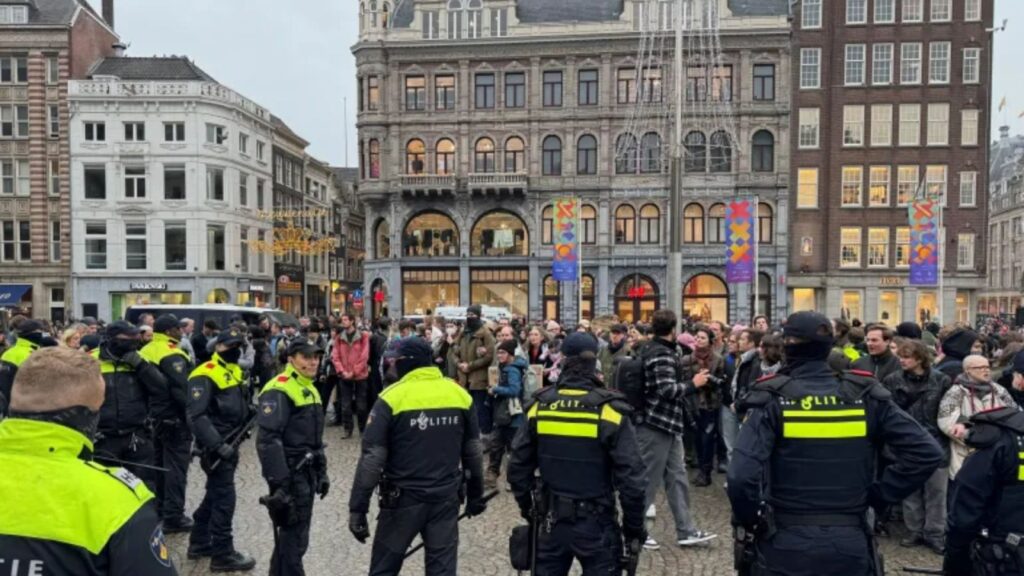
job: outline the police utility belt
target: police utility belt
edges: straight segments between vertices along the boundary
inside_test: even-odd
[[[550,495],[547,509],[552,521],[568,520],[573,521],[587,517],[603,517],[615,514],[615,505],[609,500],[599,499],[579,500],[557,495]]]
[[[842,514],[838,513],[814,514],[800,514],[781,512],[775,510],[769,517],[777,527],[785,528],[799,526],[844,527],[868,528],[866,514]]]

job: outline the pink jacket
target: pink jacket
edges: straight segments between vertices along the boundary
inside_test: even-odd
[[[340,378],[344,378],[343,372],[351,372],[351,380],[366,380],[369,376],[369,333],[357,331],[352,335],[353,340],[349,341],[349,335],[343,331],[334,340],[331,359]]]

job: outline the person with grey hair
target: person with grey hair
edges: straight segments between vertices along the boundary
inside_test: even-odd
[[[189,318],[184,318],[180,320],[181,338],[178,346],[189,355],[193,364],[196,362],[196,355],[191,342],[191,337],[193,333],[195,323],[193,319]]]

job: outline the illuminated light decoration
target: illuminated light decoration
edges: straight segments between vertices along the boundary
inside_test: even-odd
[[[333,252],[339,245],[337,237],[328,237],[314,238],[313,232],[308,229],[289,226],[288,227],[273,228],[273,238],[271,242],[256,240],[247,241],[250,249],[257,253],[281,256],[291,253],[303,255],[313,255]]]

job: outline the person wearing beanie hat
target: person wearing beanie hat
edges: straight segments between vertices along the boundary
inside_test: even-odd
[[[603,387],[596,373],[598,342],[591,334],[576,332],[566,337],[561,347],[564,356],[562,372],[556,386],[544,388],[535,395],[535,401],[529,408],[525,427],[514,439],[507,477],[523,517],[532,518],[535,504],[532,493],[538,467],[551,511],[551,531],[542,530],[535,545],[536,574],[568,574],[569,557],[575,557],[590,573],[619,574],[623,543],[634,554],[638,553],[646,537],[644,522],[645,471],[630,415],[631,410],[624,397]],[[620,533],[613,497],[617,493],[624,525]]]
[[[496,351],[498,379],[494,386],[489,387],[489,392],[492,397],[493,429],[489,452],[489,464],[485,480],[485,490],[494,490],[501,472],[501,465],[506,452],[510,451],[512,440],[524,421],[522,405],[528,367],[526,359],[516,356],[517,345],[514,339],[499,342]]]
[[[0,420],[6,415],[8,403],[10,400],[13,383],[19,367],[36,351],[42,348],[57,346],[58,342],[54,339],[44,335],[42,323],[34,320],[24,319],[17,326],[15,330],[18,337],[16,342],[0,356]]]
[[[619,364],[630,355],[632,348],[628,342],[628,328],[625,324],[617,323],[609,327],[608,344],[602,347],[599,353],[599,358],[604,384],[608,389],[617,389],[615,375]]]
[[[896,335],[905,338],[920,340],[922,336],[922,330],[916,323],[908,321],[909,322],[904,322],[898,325],[896,329]]]
[[[368,518],[371,500],[385,470],[397,496],[383,493],[369,569],[372,574],[401,574],[406,551],[417,534],[425,534],[425,565],[442,567],[445,574],[457,574],[459,494],[465,479],[466,502],[465,515],[472,516],[482,514],[487,506],[484,496],[483,459],[474,405],[471,396],[455,382],[446,378],[433,363],[433,350],[429,343],[417,336],[400,340],[386,352],[385,358],[393,360],[398,381],[382,391],[373,407],[362,441],[362,449],[349,497],[349,530],[358,541],[364,543],[370,535]]]
[[[945,374],[954,382],[963,372],[963,361],[969,356],[974,345],[979,339],[978,334],[972,330],[964,328],[958,328],[949,333],[941,342],[941,350],[944,356],[935,369]]]
[[[488,392],[488,371],[494,360],[495,338],[489,329],[483,323],[481,306],[474,305],[467,308],[465,328],[452,353],[457,367],[457,375],[459,384],[469,391],[477,408],[477,413],[481,435],[488,436],[492,430],[492,413],[491,398]]]

